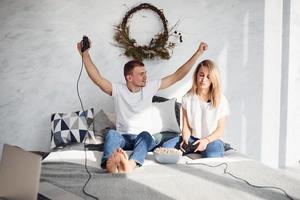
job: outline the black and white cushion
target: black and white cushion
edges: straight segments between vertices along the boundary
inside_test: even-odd
[[[51,149],[58,147],[65,146],[69,144],[75,143],[79,143],[83,142],[86,137],[90,138],[95,139],[94,134],[94,112],[93,108],[87,110],[68,113],[55,113],[51,115]]]

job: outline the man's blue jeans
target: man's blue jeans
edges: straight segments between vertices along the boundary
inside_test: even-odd
[[[215,140],[207,145],[206,149],[204,151],[200,152],[202,156],[202,158],[219,157],[223,157],[224,155],[224,143],[220,140]],[[180,149],[180,145],[182,141],[183,140],[181,136],[179,136],[169,140],[162,144],[162,147],[173,148]],[[193,136],[190,136],[189,141],[189,143],[193,143],[198,140],[200,139]],[[185,152],[185,154],[192,153],[194,152]]]
[[[133,150],[132,154],[130,155],[129,159],[134,160],[139,166],[143,165],[145,157],[146,157],[148,151],[151,151],[154,147],[155,149],[156,144],[154,139],[149,132],[144,131],[137,135],[131,134],[122,134],[115,130],[109,130],[109,131],[106,136],[104,145],[103,156],[101,162],[101,167],[105,169],[106,167],[106,162],[109,157],[117,148],[121,148],[124,150]]]

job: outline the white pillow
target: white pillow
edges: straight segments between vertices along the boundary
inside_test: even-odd
[[[152,124],[151,133],[155,134],[164,131],[180,132],[180,128],[179,127],[176,119],[175,108],[176,99],[170,99],[170,100],[162,102],[153,102],[152,107],[152,117],[151,122]]]

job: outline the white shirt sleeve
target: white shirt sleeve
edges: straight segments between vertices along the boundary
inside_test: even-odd
[[[112,83],[112,97],[114,97],[118,96],[118,90],[119,84],[117,83]]]
[[[147,82],[146,86],[144,87],[146,87],[145,90],[146,88],[145,92],[146,90],[148,94],[149,91],[149,96],[153,96],[157,94],[155,93],[157,93],[159,89],[161,84],[161,80],[153,80],[155,81],[151,81]]]
[[[219,108],[219,110],[218,119],[222,119],[224,117],[229,115],[230,114],[229,105],[228,101],[224,95],[223,96],[222,94],[220,103]]]
[[[183,107],[186,111],[187,107],[187,95],[184,95],[182,98],[182,105],[181,103],[182,109]]]

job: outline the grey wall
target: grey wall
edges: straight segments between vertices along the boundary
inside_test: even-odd
[[[91,53],[94,62],[105,77],[111,81],[123,81],[122,71],[124,63],[130,59],[122,55],[122,50],[113,45],[114,26],[118,24],[128,9],[145,1],[109,1],[99,0],[79,1],[61,1],[57,0],[33,1],[1,0],[0,5],[0,85],[0,128],[0,151],[4,142],[17,145],[29,150],[37,150],[48,151],[50,144],[50,114],[56,112],[68,112],[79,110],[80,106],[76,91],[76,82],[81,66],[81,59],[75,47],[76,42],[80,40],[83,34],[87,34],[93,42]],[[178,0],[168,1],[153,0],[146,1],[162,9],[171,26],[180,20],[177,30],[182,33],[184,42],[177,44],[170,60],[145,61],[149,78],[160,78],[173,72],[191,56],[201,41],[206,41],[210,48],[200,60],[207,58],[214,59],[220,68],[224,93],[230,102],[231,112],[224,138],[240,151],[255,159],[272,166],[278,165],[279,145],[281,78],[281,65],[282,1],[264,1],[258,0],[240,1],[236,0],[202,1],[193,0],[187,1]],[[97,110],[102,109],[112,113],[111,97],[104,94],[91,82],[84,70],[80,84],[81,97],[86,108],[93,107]],[[160,24],[154,19],[152,14],[140,13],[132,18],[133,35],[142,42],[148,40],[148,36],[156,33]],[[191,84],[192,71],[185,79],[170,88],[163,90],[159,94],[166,97],[177,97],[179,101]],[[292,163],[300,158],[293,152]],[[273,75],[270,79],[271,64],[274,68]],[[273,108],[271,114],[268,108]]]

